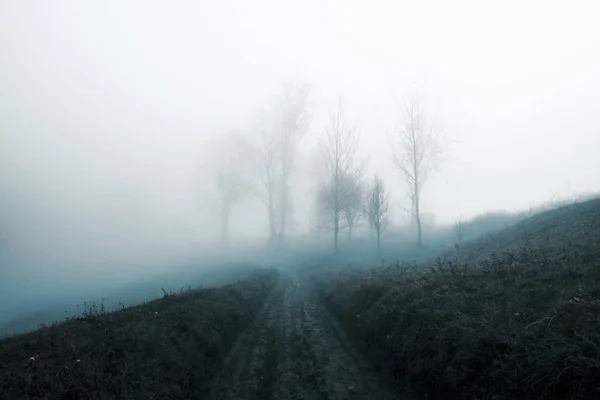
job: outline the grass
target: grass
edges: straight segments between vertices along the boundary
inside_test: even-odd
[[[218,373],[222,360],[241,331],[251,324],[277,280],[277,273],[272,269],[258,272],[246,280],[218,288],[185,291],[177,294],[165,292],[163,299],[105,314],[101,304],[84,304],[83,316],[30,333],[0,340],[0,399],[110,399],[114,398],[135,399],[179,399],[202,398],[208,395],[212,382]]]
[[[323,295],[344,322],[366,344],[367,350],[380,355],[379,365],[427,393],[429,398],[484,399],[583,399],[600,397],[600,200],[593,200],[536,215],[508,229],[474,242],[467,243],[455,252],[439,258],[431,265],[422,265],[417,268],[400,265],[366,271],[349,269],[331,272],[316,278]]]

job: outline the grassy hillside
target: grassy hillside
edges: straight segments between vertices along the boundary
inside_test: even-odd
[[[486,259],[493,253],[497,254],[503,251],[518,251],[524,247],[560,250],[562,244],[576,245],[582,247],[593,247],[600,229],[599,223],[600,215],[600,198],[587,201],[566,205],[553,210],[546,211],[532,216],[507,228],[486,235],[480,239],[468,242],[460,246],[459,254],[464,261],[473,261]]]
[[[244,279],[253,273],[259,266],[231,259],[222,261],[214,257],[194,260],[184,263],[175,264],[164,269],[162,273],[147,271],[136,276],[132,274],[124,281],[110,274],[106,274],[110,279],[99,280],[86,276],[83,268],[79,277],[57,273],[53,274],[51,269],[38,275],[30,270],[28,274],[0,275],[0,339],[8,335],[25,333],[37,329],[39,324],[47,324],[80,314],[85,301],[90,302],[102,303],[106,311],[115,311],[121,309],[123,305],[129,306],[139,304],[162,297],[161,287],[168,291],[178,291],[182,288],[195,287],[217,287],[234,282],[238,279]]]
[[[277,273],[273,270],[263,270],[242,281],[222,287],[188,291],[138,306],[111,313],[104,313],[97,305],[87,306],[84,316],[29,333],[0,340],[0,399],[107,399],[111,398],[176,399],[205,398],[222,360],[240,332],[252,322],[277,280]]]
[[[380,366],[426,390],[432,398],[489,399],[573,399],[600,398],[600,200],[592,200],[539,214],[486,238],[466,243],[453,254],[447,254],[431,265],[423,265],[417,270],[396,266],[365,271],[348,269],[318,276],[317,281],[324,297],[347,325],[379,360]]]

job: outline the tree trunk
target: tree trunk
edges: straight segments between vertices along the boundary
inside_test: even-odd
[[[352,225],[349,225],[349,227],[347,235],[347,239],[349,242],[352,238],[353,225],[352,227]]]
[[[334,182],[334,210],[333,214],[334,220],[333,219],[334,227],[334,250],[336,254],[338,252],[339,232],[339,224],[341,211],[340,202],[339,176],[338,171],[338,166],[337,164],[334,176],[335,181]]]
[[[413,132],[413,161],[412,168],[413,166],[414,185],[413,187],[414,191],[413,196],[414,194],[415,217],[417,226],[417,230],[418,242],[417,240],[418,247],[422,247],[422,230],[420,214],[420,193],[422,185],[420,178],[420,171],[418,167],[417,156],[417,152],[420,147],[419,145],[418,147],[414,138],[414,130]]]
[[[275,213],[275,209],[273,199],[273,194],[271,190],[269,193],[268,218],[269,217],[270,241],[270,242],[273,246],[276,242],[277,238],[276,226]]]
[[[421,223],[419,215],[417,218],[417,222],[418,240],[418,247],[423,247],[422,236],[422,228]]]
[[[279,223],[280,223],[279,230],[279,244],[282,244],[284,240],[286,231],[286,223],[288,207],[288,193],[287,180],[284,180],[281,196],[280,214],[280,218]]]
[[[334,230],[333,228],[334,236],[334,250],[337,254],[338,250],[338,246],[339,228],[339,223],[338,218],[335,218],[334,223]]]
[[[418,248],[423,246],[422,239],[422,228],[420,214],[420,208],[419,199],[417,195],[416,199],[415,210],[416,215],[415,215],[417,227],[418,244]]]
[[[414,180],[414,199],[415,213],[415,217],[417,228],[417,243],[418,247],[422,247],[422,230],[420,214],[420,193],[421,187],[419,181],[419,172],[417,166],[415,158],[414,171],[413,169],[415,179]]]
[[[227,245],[229,242],[229,225],[231,209],[232,207],[231,202],[225,200],[223,203],[223,207],[221,213],[221,240],[223,245]]]
[[[378,229],[376,230],[377,236],[377,245],[378,253],[379,257],[381,257],[381,253],[380,238],[380,229]]]

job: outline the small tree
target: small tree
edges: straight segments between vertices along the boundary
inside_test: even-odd
[[[412,216],[416,222],[418,246],[422,248],[421,194],[430,173],[435,168],[441,149],[434,128],[427,129],[422,109],[416,99],[412,99],[405,106],[405,116],[403,125],[394,136],[394,154],[393,159],[394,163],[404,176],[406,185],[407,194],[412,204]]]
[[[358,219],[362,194],[360,188],[361,168],[357,166],[355,160],[360,140],[360,135],[355,127],[349,126],[346,121],[342,104],[340,100],[336,111],[330,115],[330,126],[326,128],[326,141],[322,144],[321,149],[324,162],[326,180],[317,193],[317,207],[318,219],[323,230],[329,230],[333,232],[334,250],[338,251],[339,233],[344,229],[348,229],[355,224]]]
[[[463,243],[466,225],[466,221],[462,217],[454,223],[454,230],[455,246],[461,245]]]
[[[254,192],[267,208],[271,243],[281,243],[285,237],[290,210],[291,199],[290,192],[290,179],[293,174],[297,155],[300,144],[308,129],[310,120],[309,100],[310,88],[309,84],[284,84],[281,96],[277,99],[271,112],[263,116],[259,122],[261,141],[253,150],[260,167],[260,187]]]
[[[249,157],[248,146],[245,142],[243,136],[239,133],[235,132],[231,132],[225,135],[220,136],[211,148],[209,168],[214,169],[215,173],[214,177],[218,201],[220,206],[221,241],[225,246],[229,240],[229,229],[231,213],[234,205],[246,198],[251,194],[254,186],[254,181],[253,160]]]
[[[363,209],[365,193],[365,189],[360,177],[360,170],[357,170],[357,173],[349,177],[349,181],[345,182],[346,192],[344,197],[342,200],[342,205],[343,215],[345,219],[347,228],[347,239],[351,241],[354,227],[356,227],[360,222],[364,215]]]
[[[368,190],[366,201],[366,214],[371,230],[376,233],[378,254],[381,254],[381,235],[387,227],[389,222],[389,218],[388,195],[383,181],[380,177],[376,176]]]

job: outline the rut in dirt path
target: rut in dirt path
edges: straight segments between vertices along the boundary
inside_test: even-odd
[[[240,399],[295,399],[302,400],[325,399],[413,399],[407,392],[400,392],[391,388],[388,382],[369,368],[369,364],[354,350],[343,331],[320,302],[311,284],[300,280],[295,275],[282,278],[263,308],[252,329],[244,333],[232,350],[226,362],[226,370],[214,387],[213,399],[225,400]]]

